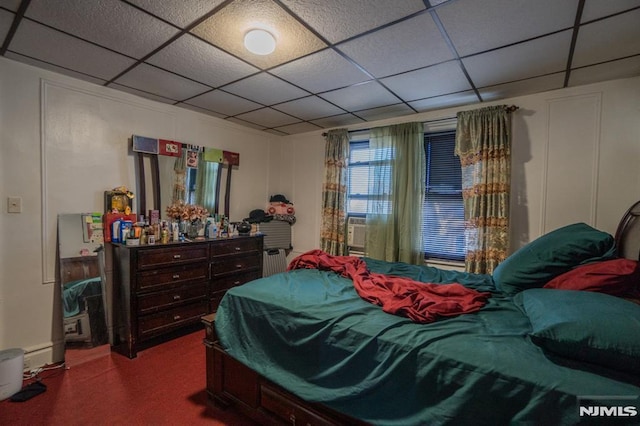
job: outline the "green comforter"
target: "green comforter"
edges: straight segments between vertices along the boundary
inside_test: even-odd
[[[314,270],[295,270],[254,281],[228,291],[218,310],[215,326],[220,342],[229,354],[267,378],[308,401],[320,402],[336,410],[371,423],[380,425],[499,424],[575,424],[581,421],[578,412],[578,397],[582,395],[640,395],[640,388],[625,381],[615,380],[589,371],[583,364],[580,369],[567,367],[552,361],[529,338],[530,322],[510,298],[495,290],[491,277],[366,259],[370,271],[410,277],[423,282],[459,282],[477,290],[494,292],[486,306],[476,313],[462,315],[428,324],[416,324],[406,318],[383,313],[379,307],[366,302],[357,295],[350,280],[329,272]]]

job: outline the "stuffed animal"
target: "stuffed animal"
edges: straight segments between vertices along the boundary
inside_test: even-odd
[[[291,224],[295,223],[295,209],[293,203],[288,200],[282,194],[278,194],[270,197],[269,202],[265,210],[265,213],[271,216],[276,220],[280,220],[289,222]]]

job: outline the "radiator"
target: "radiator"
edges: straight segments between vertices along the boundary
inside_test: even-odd
[[[263,278],[277,273],[284,272],[287,266],[286,258],[286,254],[284,249],[271,249],[263,251]]]
[[[275,220],[258,224],[258,229],[264,236],[264,249],[286,249],[288,250],[292,248],[291,243],[291,226],[288,222]]]

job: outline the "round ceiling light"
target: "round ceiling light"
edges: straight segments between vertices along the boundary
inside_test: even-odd
[[[267,31],[259,29],[255,29],[247,32],[244,38],[244,46],[251,52],[258,55],[267,55],[275,51],[276,43],[274,36]]]

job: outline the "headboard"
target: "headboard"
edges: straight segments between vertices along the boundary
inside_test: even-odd
[[[640,260],[640,200],[630,207],[624,215],[619,223],[615,236],[616,243],[619,257],[635,260]]]

